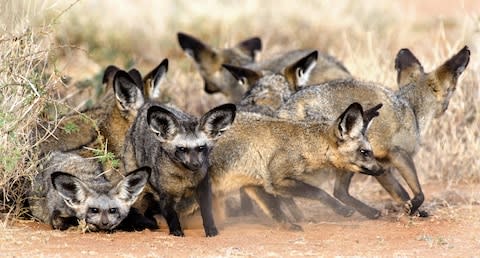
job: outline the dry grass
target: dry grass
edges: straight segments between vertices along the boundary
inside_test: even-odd
[[[221,97],[204,94],[202,82],[192,63],[181,51],[176,41],[176,32],[181,31],[190,33],[217,47],[230,46],[250,36],[261,36],[264,45],[260,58],[265,58],[274,53],[287,49],[313,47],[337,56],[356,77],[385,84],[395,89],[394,57],[399,48],[408,47],[417,55],[427,71],[433,69],[466,44],[470,46],[472,52],[471,61],[460,82],[446,114],[433,122],[423,140],[423,147],[415,158],[421,181],[438,180],[449,185],[480,180],[480,128],[480,91],[478,86],[480,79],[480,64],[478,58],[480,47],[480,7],[473,1],[454,3],[449,1],[428,3],[375,1],[303,1],[299,4],[288,1],[210,1],[203,3],[188,1],[100,1],[86,0],[81,2],[27,1],[17,4],[7,1],[5,8],[14,12],[3,12],[0,18],[5,25],[0,43],[1,59],[1,111],[2,135],[1,144],[2,162],[0,184],[1,188],[26,175],[33,175],[35,168],[26,137],[31,124],[40,113],[50,90],[57,77],[48,77],[45,72],[46,62],[63,76],[69,75],[75,82],[89,80],[82,90],[59,86],[57,90],[63,101],[79,108],[87,99],[95,100],[93,94],[97,91],[102,68],[111,63],[126,68],[137,66],[144,74],[166,57],[170,59],[169,84],[164,93],[185,110],[198,115],[225,100]],[[425,5],[437,8],[440,15],[432,16]],[[54,39],[55,51],[51,52],[53,43],[44,39]],[[72,8],[56,18],[73,3]],[[4,198],[11,195],[4,190]]]

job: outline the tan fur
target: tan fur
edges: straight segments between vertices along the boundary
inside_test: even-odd
[[[404,73],[411,76],[399,76],[399,82],[407,82],[396,92],[389,90],[381,85],[354,80],[339,80],[301,90],[294,94],[289,100],[278,112],[279,117],[288,119],[332,121],[337,113],[346,107],[349,103],[356,101],[368,108],[377,103],[382,103],[383,107],[378,118],[372,124],[368,132],[368,137],[373,147],[375,157],[389,167],[396,168],[407,182],[414,195],[413,199],[409,200],[398,186],[387,185],[389,191],[397,201],[405,202],[405,211],[411,214],[415,212],[422,203],[424,198],[417,176],[412,157],[418,149],[421,137],[434,117],[441,115],[446,110],[450,98],[455,88],[458,77],[468,65],[470,51],[465,47],[456,55],[432,72],[425,74],[418,64],[414,66],[407,65],[408,70]],[[392,183],[391,178],[379,178]],[[406,52],[400,51],[398,55],[402,55]]]
[[[292,226],[286,217],[279,215],[279,210],[274,206],[266,207],[277,201],[272,197],[278,195],[288,197],[297,196],[321,200],[330,206],[337,212],[346,216],[351,215],[352,211],[337,201],[322,190],[309,185],[303,180],[316,173],[319,169],[334,167],[356,172],[361,172],[364,167],[374,171],[380,171],[380,167],[373,157],[363,160],[357,155],[359,148],[369,148],[369,144],[364,137],[358,134],[347,139],[340,143],[338,136],[339,121],[329,124],[305,123],[281,120],[257,114],[245,112],[239,112],[232,127],[218,142],[211,155],[211,167],[209,173],[212,179],[214,193],[221,195],[244,186],[255,187],[251,189],[247,189],[247,193],[257,201],[266,214],[271,216],[281,223]],[[303,191],[305,187],[310,190]]]

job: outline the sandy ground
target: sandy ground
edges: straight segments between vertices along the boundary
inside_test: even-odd
[[[220,235],[212,238],[206,238],[201,227],[186,229],[184,238],[169,236],[165,226],[156,231],[101,233],[83,233],[76,231],[52,231],[48,225],[30,221],[19,222],[0,230],[0,257],[82,257],[86,256],[115,257],[277,257],[311,256],[315,257],[350,256],[435,257],[479,257],[480,243],[480,185],[454,187],[452,191],[439,184],[426,186],[427,199],[424,208],[432,214],[429,218],[408,217],[393,208],[387,195],[380,191],[369,192],[374,207],[383,209],[384,216],[377,220],[369,220],[356,213],[352,217],[346,218],[337,215],[322,205],[314,201],[296,200],[303,209],[308,222],[299,223],[304,228],[304,232],[292,232],[276,228],[271,221],[261,215],[230,218],[219,224]]]

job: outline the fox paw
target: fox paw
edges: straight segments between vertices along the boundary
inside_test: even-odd
[[[183,237],[185,236],[182,230],[177,230],[179,229],[170,231],[170,235],[176,236],[179,237]]]
[[[364,214],[367,218],[372,219],[378,219],[380,217],[381,213],[381,211],[374,209],[373,209],[370,211],[365,214]]]
[[[334,211],[337,211],[335,212],[345,217],[349,217],[352,216],[355,211],[354,209],[346,206],[344,206],[339,208],[338,208]]]
[[[207,229],[206,227],[205,231],[206,237],[213,237],[217,235],[218,235],[218,231],[216,227],[212,227],[214,228],[212,228]]]
[[[418,210],[418,212],[417,216],[424,218],[425,217],[429,217],[429,213],[426,211],[422,210]]]

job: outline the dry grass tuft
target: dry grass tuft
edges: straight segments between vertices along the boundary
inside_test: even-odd
[[[29,21],[31,12],[34,8],[18,1],[6,1],[5,6],[13,12],[2,12],[2,22],[0,44],[0,126],[0,212],[15,216],[22,215],[24,211],[23,206],[24,197],[30,186],[31,179],[35,176],[38,158],[31,145],[36,143],[29,138],[30,132],[37,122],[50,98],[53,87],[58,82],[58,77],[53,73],[46,72],[52,48],[49,38],[51,27],[47,26],[34,27]]]

